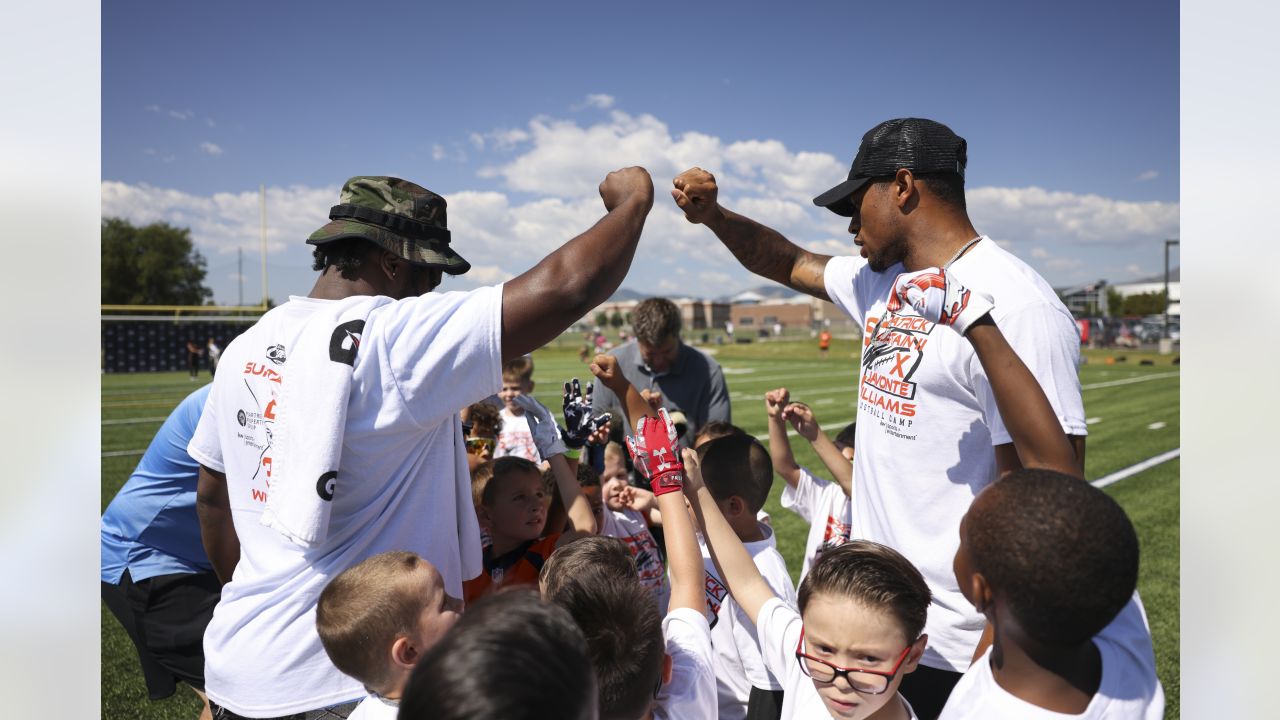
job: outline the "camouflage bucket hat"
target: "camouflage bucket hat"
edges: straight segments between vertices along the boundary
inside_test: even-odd
[[[444,198],[409,181],[387,176],[357,176],[349,179],[342,188],[339,205],[333,206],[329,214],[331,221],[307,238],[307,244],[318,245],[353,237],[365,238],[415,264],[440,269],[452,275],[459,275],[470,271],[470,264],[449,247],[451,236],[447,226],[446,202]]]

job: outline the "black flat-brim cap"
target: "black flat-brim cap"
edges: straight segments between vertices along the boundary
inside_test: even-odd
[[[342,189],[339,204],[330,210],[331,221],[313,233],[307,240],[307,244],[320,245],[348,238],[363,238],[416,265],[439,269],[451,275],[459,275],[470,271],[471,265],[450,247],[451,235],[447,228],[446,202],[444,198],[411,182],[389,176],[359,176],[349,179]]]
[[[841,216],[852,217],[855,212],[851,196],[871,179],[892,177],[899,169],[907,168],[916,174],[939,172],[956,172],[963,178],[967,161],[967,143],[941,122],[916,118],[898,118],[881,123],[864,134],[847,179],[813,199],[815,205],[824,207]]]

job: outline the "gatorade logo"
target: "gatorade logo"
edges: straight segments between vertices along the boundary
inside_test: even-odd
[[[330,358],[333,361],[353,366],[356,358],[365,321],[360,319],[339,324],[333,332],[329,348]]]
[[[325,501],[331,501],[333,500],[336,483],[337,471],[328,471],[320,476],[317,482],[316,490],[320,498]]]

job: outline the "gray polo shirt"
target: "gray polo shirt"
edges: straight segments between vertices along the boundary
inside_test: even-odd
[[[632,340],[608,352],[617,358],[624,377],[639,390],[655,390],[662,393],[664,407],[671,411],[680,410],[688,418],[688,428],[682,440],[690,448],[698,429],[712,420],[731,422],[730,400],[721,368],[710,356],[681,342],[675,361],[667,372],[656,374],[643,365],[637,341]],[[597,412],[608,411],[623,419],[623,428],[628,435],[632,432],[621,401],[597,379],[593,388],[593,409]]]

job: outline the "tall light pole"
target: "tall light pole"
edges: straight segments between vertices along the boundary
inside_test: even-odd
[[[1165,340],[1169,338],[1169,306],[1170,302],[1169,287],[1169,256],[1170,246],[1175,245],[1180,245],[1179,239],[1166,239],[1164,243],[1164,320],[1162,336]]]

